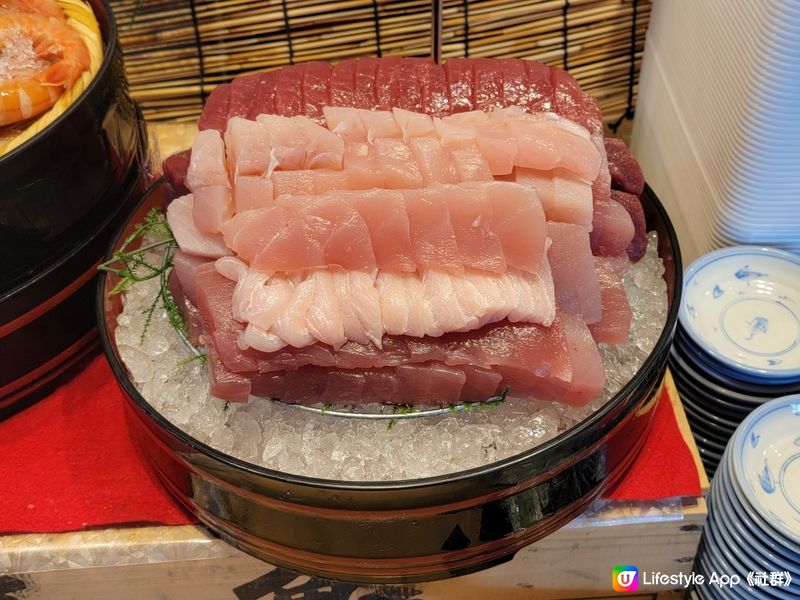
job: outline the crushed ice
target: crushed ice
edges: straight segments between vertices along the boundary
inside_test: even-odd
[[[353,419],[312,413],[265,399],[253,399],[245,404],[228,404],[209,396],[206,370],[191,354],[169,323],[164,310],[155,311],[143,343],[140,338],[146,311],[160,284],[155,280],[137,284],[126,294],[116,333],[119,350],[137,388],[152,406],[174,424],[202,442],[245,461],[284,472],[328,479],[380,481],[418,478],[454,472],[483,465],[521,453],[555,437],[596,411],[635,374],[659,338],[667,315],[666,285],[662,277],[664,266],[657,254],[657,236],[651,231],[647,254],[632,266],[625,278],[625,288],[633,310],[631,337],[624,345],[600,345],[607,373],[607,383],[599,398],[582,408],[509,397],[504,403],[494,408],[423,418],[398,419],[389,427],[386,420]]]

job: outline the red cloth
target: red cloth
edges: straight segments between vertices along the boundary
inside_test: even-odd
[[[0,496],[0,532],[59,532],[126,524],[189,524],[197,521],[181,509],[161,486],[129,436],[122,395],[104,358],[95,355],[82,371],[39,403],[0,424],[0,470],[3,474],[3,492]],[[685,495],[696,496],[701,492],[693,461],[677,427],[669,399],[664,397],[656,413],[652,431],[644,449],[629,473],[611,495],[612,499],[641,500]]]
[[[668,389],[664,385],[661,399],[657,406],[650,432],[640,453],[625,476],[617,486],[604,495],[607,499],[621,501],[640,501],[655,500],[679,496],[697,497],[702,493],[696,463],[678,427],[673,407],[670,401]]]

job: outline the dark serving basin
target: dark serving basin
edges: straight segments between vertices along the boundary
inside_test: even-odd
[[[59,375],[98,344],[92,299],[96,284],[96,267],[114,234],[142,196],[147,186],[147,133],[136,106],[129,96],[114,18],[107,1],[88,0],[100,26],[104,47],[103,61],[97,73],[78,99],[46,128],[21,145],[0,157],[0,357],[0,419],[18,410],[43,395]]]
[[[186,434],[155,411],[132,385],[115,345],[114,326],[122,305],[118,296],[108,295],[116,280],[106,274],[100,281],[97,304],[101,341],[114,372],[126,396],[133,433],[160,478],[176,499],[220,536],[243,550],[276,565],[327,578],[367,583],[393,583],[423,581],[466,574],[505,561],[518,550],[552,532],[583,511],[591,501],[619,480],[639,452],[649,428],[658,400],[676,321],[682,280],[680,252],[668,215],[649,187],[642,197],[649,228],[659,232],[659,252],[664,261],[670,308],[666,324],[655,347],[635,376],[596,413],[552,440],[517,456],[475,469],[423,479],[383,482],[345,482],[297,476],[252,465],[217,451]],[[171,198],[168,185],[155,186],[117,237],[114,249],[151,206],[162,205]]]

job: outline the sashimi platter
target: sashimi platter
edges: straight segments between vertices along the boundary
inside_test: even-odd
[[[191,149],[166,159],[164,179],[144,202],[110,253],[101,298],[101,324],[109,357],[138,418],[149,454],[174,493],[218,532],[261,557],[308,572],[359,580],[404,581],[466,572],[506,555],[564,522],[620,476],[640,447],[657,395],[680,291],[679,253],[668,218],[645,183],[636,161],[622,141],[605,137],[598,105],[565,70],[518,59],[451,59],[443,64],[412,58],[358,58],[332,64],[316,62],[245,76],[218,87],[207,100]],[[519,520],[494,528],[465,515],[488,507]],[[468,540],[443,558],[455,522]],[[409,536],[403,510],[416,511],[415,526],[426,532]],[[276,518],[293,520],[294,538],[275,526]],[[325,508],[329,516],[309,516],[309,507]],[[408,561],[389,566],[379,561],[395,557]],[[365,509],[377,520],[364,526]],[[375,551],[375,535],[386,543]]]

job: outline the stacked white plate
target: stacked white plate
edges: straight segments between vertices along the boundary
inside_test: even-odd
[[[709,476],[714,474],[727,442],[743,419],[753,410],[770,399],[787,394],[800,393],[800,256],[770,247],[735,246],[714,251],[695,260],[685,271],[678,325],[670,353],[669,365],[698,448]]]
[[[795,209],[800,193],[800,3],[777,0],[745,0],[674,2],[660,0],[654,5],[646,42],[631,146],[650,185],[666,205],[679,233],[683,257],[688,261],[715,248],[735,244],[767,244],[794,251],[800,250],[800,211]]]
[[[717,599],[800,598],[800,394],[776,399],[759,407],[744,420],[728,444],[712,484],[708,499],[708,517],[693,571],[705,578],[704,584],[695,587],[690,597]],[[713,574],[728,576],[729,587],[721,587],[710,582]]]

